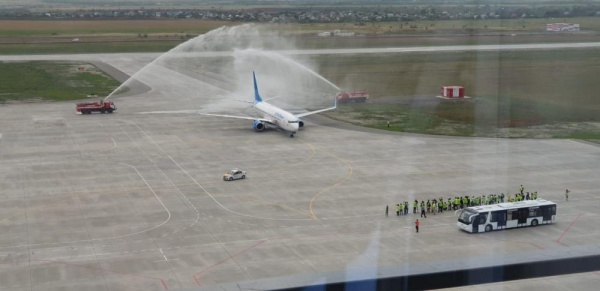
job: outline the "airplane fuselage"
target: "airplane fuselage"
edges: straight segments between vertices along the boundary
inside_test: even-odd
[[[273,124],[293,134],[297,132],[299,128],[299,120],[296,116],[291,113],[271,104],[264,102],[258,102],[253,105],[255,109],[259,114],[263,115],[263,118],[271,120]]]
[[[278,127],[289,133],[289,137],[294,137],[294,135],[304,124],[299,118],[313,114],[335,109],[336,107],[336,103],[335,98],[333,107],[326,108],[314,111],[306,112],[296,115],[264,101],[263,100],[259,93],[255,74],[253,71],[254,91],[254,95],[255,97],[253,102],[243,101],[252,104],[254,109],[262,116],[262,118],[258,118],[247,116],[239,116],[219,114],[202,114],[205,115],[249,120],[253,120],[252,127],[257,131],[262,131],[268,125]]]

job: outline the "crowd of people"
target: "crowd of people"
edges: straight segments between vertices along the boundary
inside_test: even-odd
[[[538,192],[525,192],[523,185],[521,185],[517,194],[510,194],[506,197],[504,193],[498,194],[493,194],[478,196],[471,196],[467,195],[459,197],[449,198],[446,201],[443,196],[438,199],[431,199],[419,201],[416,198],[412,203],[412,213],[415,214],[420,210],[420,216],[426,218],[427,214],[443,213],[443,211],[457,210],[467,207],[474,206],[489,205],[507,202],[516,202],[526,200],[534,200],[538,198]],[[399,216],[408,215],[411,207],[408,201],[403,202],[395,205],[396,209],[396,215]],[[388,216],[389,206],[386,206],[386,210],[385,215]]]

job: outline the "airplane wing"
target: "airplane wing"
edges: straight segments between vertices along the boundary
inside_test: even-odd
[[[280,97],[281,96],[276,96],[271,98],[265,99],[264,98],[263,102],[266,102]]]
[[[274,125],[276,125],[269,119],[262,118],[258,118],[247,116],[239,116],[231,115],[213,114],[204,114],[200,113],[200,115],[211,116],[221,117],[232,118],[250,120],[258,120],[262,122],[268,123]]]
[[[334,100],[334,106],[327,108],[314,111],[302,113],[300,114],[296,114],[295,116],[299,118],[302,117],[310,115],[327,111],[336,109],[337,107],[337,100]]]
[[[242,102],[244,103],[255,104],[251,101],[236,99],[230,99],[233,101]]]

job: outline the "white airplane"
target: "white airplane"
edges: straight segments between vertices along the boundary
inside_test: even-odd
[[[266,125],[274,126],[278,127],[287,132],[292,139],[295,133],[304,125],[303,121],[298,118],[330,110],[336,109],[337,105],[337,101],[333,101],[335,106],[319,110],[297,114],[293,114],[276,106],[266,102],[267,101],[278,97],[271,98],[263,101],[259,93],[255,73],[253,72],[254,89],[255,97],[254,102],[244,101],[243,102],[251,103],[256,111],[264,117],[262,118],[258,118],[247,116],[221,115],[222,114],[203,114],[201,115],[233,118],[251,120],[253,120],[253,128],[257,131],[263,131],[266,127]]]

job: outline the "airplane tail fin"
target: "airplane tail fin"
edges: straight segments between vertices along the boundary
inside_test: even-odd
[[[255,98],[254,103],[262,102],[263,101],[259,93],[256,79],[254,70],[253,73],[254,88]]]

